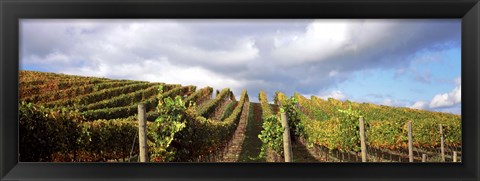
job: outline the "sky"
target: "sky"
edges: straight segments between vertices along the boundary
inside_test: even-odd
[[[200,88],[210,86],[216,89],[230,88],[238,97],[244,88],[248,91],[251,101],[257,102],[259,90],[265,90],[271,102],[276,91],[281,91],[290,96],[297,92],[309,97],[314,95],[325,99],[331,97],[336,99],[370,103],[461,114],[461,19],[455,19],[323,19],[313,20],[309,19],[257,20],[226,19],[222,20],[153,19],[143,20],[135,19],[97,20],[65,19],[21,19],[20,24],[20,69],[120,79],[126,79],[187,85],[195,85]]]

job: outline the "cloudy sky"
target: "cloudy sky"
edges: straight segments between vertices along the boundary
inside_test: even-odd
[[[219,89],[230,87],[238,96],[242,89],[248,89],[251,101],[257,101],[258,90],[265,90],[272,101],[275,90],[279,90],[289,95],[298,92],[306,96],[315,95],[324,98],[332,97],[338,99],[455,113],[460,115],[461,71],[461,19],[415,20],[203,20],[56,20],[25,19],[20,22],[21,34],[21,69],[80,75],[195,85],[199,87],[210,86]]]

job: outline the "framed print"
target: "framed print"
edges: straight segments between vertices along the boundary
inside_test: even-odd
[[[122,180],[212,179],[229,180],[439,180],[479,180],[478,116],[479,8],[478,1],[309,1],[68,1],[2,1],[0,81],[1,176],[1,180]]]

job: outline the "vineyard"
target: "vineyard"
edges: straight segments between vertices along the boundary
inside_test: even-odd
[[[361,151],[367,153],[367,162],[408,162],[412,148],[409,144],[409,139],[413,147],[413,161],[418,162],[426,160],[430,162],[461,161],[462,146],[461,127],[461,119],[459,115],[344,101],[332,99],[325,100],[314,96],[307,98],[297,93],[290,97],[280,92],[276,92],[271,105],[264,90],[258,93],[259,103],[251,102],[245,89],[238,100],[230,89],[217,90],[215,96],[213,87],[198,88],[193,85],[185,85],[99,78],[30,71],[20,71],[19,90],[19,152],[21,161],[34,162],[135,162],[139,160],[139,104],[144,106],[146,125],[146,141],[148,149],[148,161],[156,162],[284,162],[286,153],[284,149],[284,127],[281,114],[287,115],[288,125],[294,162],[361,162]],[[364,138],[360,137],[359,118],[364,120]],[[367,149],[362,150],[361,145],[362,140]],[[408,125],[411,120],[411,132]],[[407,134],[412,133],[412,140]]]

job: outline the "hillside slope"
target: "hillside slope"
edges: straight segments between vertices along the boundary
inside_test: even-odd
[[[146,104],[148,125],[152,125],[160,115],[157,109],[160,96],[164,98],[180,96],[187,108],[193,106],[195,114],[184,117],[186,129],[176,135],[171,147],[177,152],[171,161],[266,161],[258,156],[262,147],[259,135],[279,122],[264,123],[267,117],[278,116],[280,111],[287,106],[289,101],[295,100],[295,111],[287,117],[291,123],[295,161],[305,162],[318,161],[359,161],[359,116],[365,120],[365,130],[369,161],[404,161],[407,150],[407,121],[413,121],[413,140],[416,162],[425,154],[433,160],[438,160],[440,141],[439,127],[442,126],[446,149],[447,159],[453,160],[450,155],[455,151],[461,156],[462,139],[461,134],[461,116],[458,115],[405,108],[384,106],[331,99],[325,100],[314,96],[307,98],[297,93],[290,97],[280,92],[275,93],[274,104],[269,104],[265,92],[259,94],[261,104],[249,100],[247,92],[242,92],[239,102],[228,88],[219,91],[216,97],[212,98],[213,88],[209,87],[198,89],[194,86],[183,86],[179,84],[151,83],[143,81],[121,80],[30,71],[20,71],[19,90],[19,107],[21,140],[20,153],[22,161],[104,161],[125,159],[138,151],[135,144],[137,133],[137,106],[141,103]],[[281,154],[274,159],[266,157],[266,160],[281,160]],[[274,134],[264,135],[272,138]],[[266,149],[271,153],[273,149]]]

